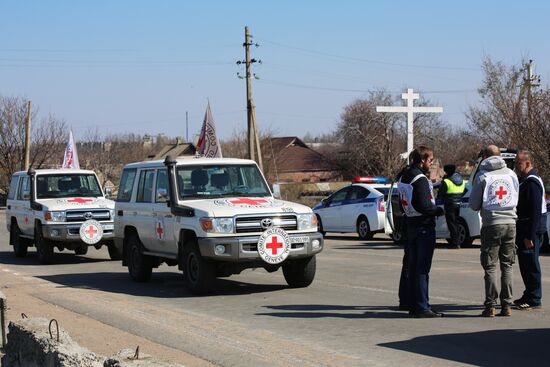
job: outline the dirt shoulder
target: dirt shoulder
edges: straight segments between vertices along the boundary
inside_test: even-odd
[[[155,343],[136,335],[131,334],[100,322],[86,316],[43,301],[33,296],[32,293],[36,291],[37,287],[47,287],[44,281],[13,274],[4,268],[0,273],[0,288],[7,298],[6,324],[12,321],[20,319],[23,313],[29,317],[41,317],[57,320],[61,328],[65,329],[78,344],[98,354],[110,356],[125,348],[135,349],[138,345],[141,354],[147,354],[166,361],[182,364],[186,366],[196,366],[200,367],[215,366],[209,362],[184,352]]]

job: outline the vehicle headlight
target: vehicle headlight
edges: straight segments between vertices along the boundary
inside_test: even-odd
[[[201,227],[205,232],[224,233],[233,233],[234,226],[233,225],[233,218],[201,218],[200,221]]]
[[[298,224],[298,230],[302,230],[317,229],[317,218],[315,214],[311,213],[309,214],[300,214],[297,216]]]
[[[46,211],[44,215],[45,220],[50,221],[59,222],[63,222],[66,220],[66,216],[64,211]]]

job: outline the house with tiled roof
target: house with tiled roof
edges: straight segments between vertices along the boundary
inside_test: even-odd
[[[267,151],[263,152],[267,159],[270,163],[270,167],[264,171],[269,171],[270,181],[287,182],[319,182],[338,181],[342,179],[342,174],[340,169],[325,156],[307,146],[302,140],[297,137],[276,137],[270,139],[267,147]]]

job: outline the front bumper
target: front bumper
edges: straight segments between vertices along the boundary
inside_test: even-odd
[[[60,223],[58,224],[46,224],[42,225],[42,230],[44,238],[54,241],[67,242],[80,242],[85,243],[81,240],[80,233],[80,227],[82,223]],[[100,242],[104,242],[106,240],[112,240],[114,237],[114,226],[113,222],[100,222],[103,229],[103,235]]]
[[[220,261],[245,262],[257,260],[262,260],[257,250],[257,244],[260,236],[251,236],[249,237],[219,237],[199,238],[198,241],[200,252],[203,257],[213,259]],[[289,234],[291,241],[291,249],[288,258],[290,259],[294,258],[309,257],[322,251],[324,245],[323,240],[323,236],[319,233],[316,232],[312,233],[297,233]],[[222,254],[216,254],[215,249],[216,245],[225,245],[226,251]],[[319,243],[318,247],[314,248],[313,243],[315,240]]]

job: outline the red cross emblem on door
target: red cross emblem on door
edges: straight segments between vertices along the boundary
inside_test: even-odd
[[[241,204],[257,206],[264,203],[267,203],[268,201],[264,199],[241,198],[240,198],[239,199],[229,201],[233,204]]]
[[[163,239],[164,233],[164,231],[163,224],[159,221],[156,226],[156,232],[158,239]]]
[[[500,186],[498,190],[498,191],[495,192],[495,195],[499,197],[497,198],[500,200],[502,200],[503,197],[509,193],[503,188],[505,187],[501,186]]]
[[[85,203],[94,201],[91,199],[76,198],[69,200],[67,200],[67,202],[74,203]]]
[[[270,249],[272,251],[271,255],[276,256],[277,256],[278,252],[278,250],[283,248],[283,243],[277,241],[277,236],[272,236],[271,242],[267,243],[266,244],[266,249]]]

